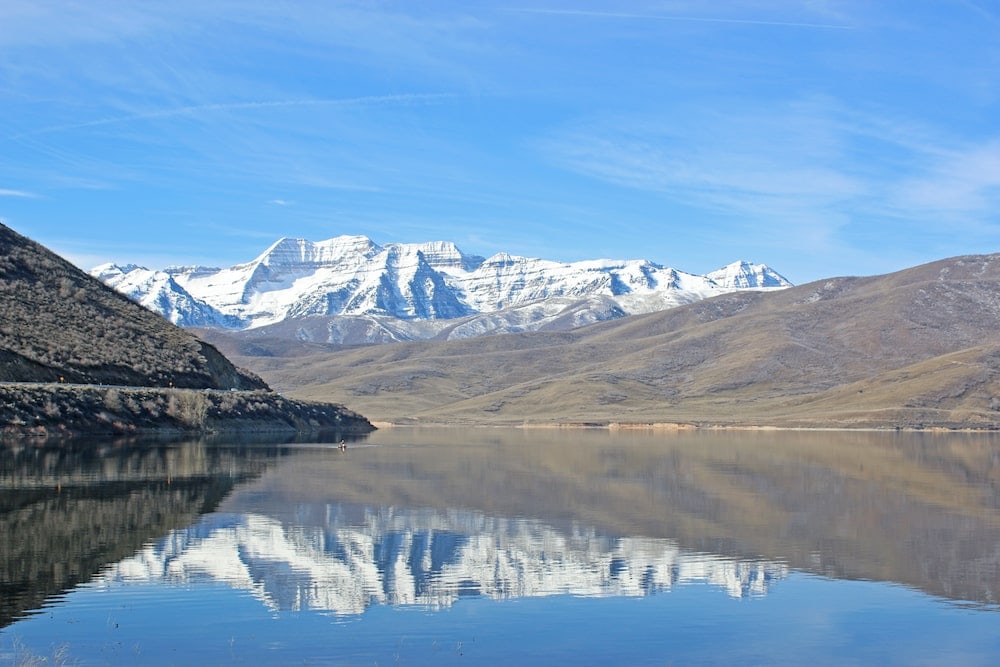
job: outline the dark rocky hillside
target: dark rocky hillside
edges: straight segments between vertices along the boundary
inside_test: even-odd
[[[0,224],[0,381],[29,381],[109,384],[114,385],[230,389],[267,389],[265,382],[235,367],[219,351],[102,284],[49,250]]]
[[[35,436],[44,437],[107,433],[242,431],[291,432],[337,435],[372,431],[368,420],[338,404],[294,401],[273,393],[262,379],[233,365],[220,351],[111,289],[38,244],[0,224],[0,383],[0,416],[0,436]]]

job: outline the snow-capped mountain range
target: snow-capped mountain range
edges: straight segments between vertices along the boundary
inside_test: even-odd
[[[579,525],[565,532],[535,520],[490,517],[471,511],[365,507],[359,523],[347,522],[334,505],[326,526],[289,526],[272,517],[254,513],[210,515],[194,526],[173,532],[156,543],[148,544],[133,556],[103,570],[97,585],[214,582],[249,591],[271,610],[318,610],[343,615],[360,614],[373,605],[418,605],[436,609],[448,608],[463,596],[476,595],[500,599],[566,594],[580,596],[643,596],[670,590],[680,584],[704,583],[721,588],[734,598],[765,596],[772,583],[788,577],[786,565],[764,560],[743,560],[681,550],[673,540],[641,537],[607,537]]]
[[[790,286],[790,282],[765,265],[740,261],[705,275],[690,274],[644,260],[594,260],[565,263],[499,253],[488,258],[465,254],[450,242],[376,244],[365,236],[340,236],[320,242],[283,237],[252,261],[227,268],[195,266],[151,270],[140,266],[107,264],[92,269],[92,275],[180,326],[201,326],[236,330],[280,327],[279,332],[301,339],[335,343],[350,343],[439,338],[460,338],[515,331],[572,328],[598,321],[656,311],[741,289],[776,289]]]

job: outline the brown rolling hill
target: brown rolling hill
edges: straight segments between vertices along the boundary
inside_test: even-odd
[[[391,422],[509,424],[537,423],[632,424],[668,423],[797,427],[996,428],[1000,425],[1000,254],[952,258],[883,276],[824,280],[778,292],[731,294],[658,313],[603,323],[568,332],[517,334],[455,341],[402,343],[350,349],[295,348],[263,338],[214,336],[211,340],[238,362],[259,373],[276,388],[302,398],[347,401],[373,419]]]

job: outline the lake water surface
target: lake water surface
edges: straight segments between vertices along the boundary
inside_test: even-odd
[[[382,430],[341,450],[326,444],[94,443],[69,446],[0,445],[0,664],[691,664],[899,664],[996,665],[1000,660],[1000,439],[992,435],[812,432],[709,432],[663,433],[454,428]]]

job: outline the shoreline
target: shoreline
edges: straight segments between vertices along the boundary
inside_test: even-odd
[[[210,435],[264,432],[288,434],[340,433],[345,435],[366,433],[375,429],[366,418],[339,404],[290,399],[270,390],[226,390],[159,387],[113,387],[94,385],[7,383],[0,386],[0,437],[7,439],[28,437],[60,439],[78,437],[137,435]]]
[[[1000,424],[992,427],[974,426],[953,427],[939,426],[918,427],[893,425],[875,426],[795,426],[736,424],[700,424],[685,422],[657,422],[639,423],[617,422],[567,422],[504,424],[488,423],[440,422],[400,422],[371,420],[371,424],[378,429],[409,428],[505,428],[529,430],[603,430],[611,432],[637,431],[674,433],[700,431],[751,431],[854,432],[915,433],[972,433],[983,434],[1000,433]]]

